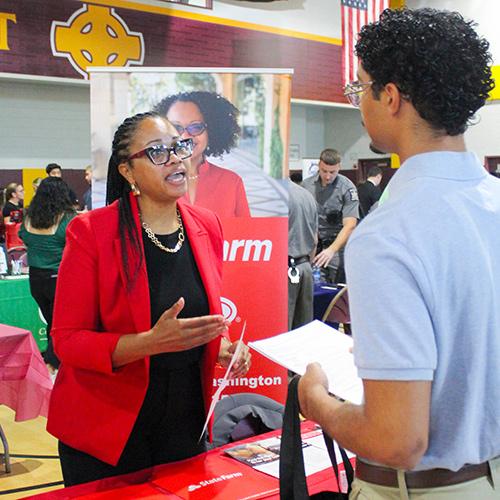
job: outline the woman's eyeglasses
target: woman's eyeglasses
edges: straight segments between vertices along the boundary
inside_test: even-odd
[[[163,165],[169,162],[172,152],[181,160],[187,159],[192,155],[193,145],[192,139],[182,139],[175,142],[171,147],[164,144],[157,144],[146,148],[128,157],[127,160],[130,160],[144,156],[147,156],[152,163],[156,165]]]
[[[179,134],[180,135],[182,135],[185,131],[190,135],[194,137],[195,137],[203,133],[207,128],[207,124],[203,122],[195,122],[183,127],[178,124],[174,124],[174,126]]]
[[[344,87],[344,96],[346,96],[351,104],[355,107],[359,107],[362,93],[369,87],[373,84],[373,81],[368,82],[364,83],[357,81],[355,81],[348,84]]]

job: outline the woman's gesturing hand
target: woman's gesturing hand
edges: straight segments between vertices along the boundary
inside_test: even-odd
[[[185,302],[182,296],[173,306],[165,311],[150,331],[145,332],[122,335],[118,341],[112,356],[112,365],[115,369],[148,356],[161,353],[183,351],[206,344],[218,336],[226,333],[229,323],[220,315],[211,315],[182,319],[176,318],[184,306]]]
[[[185,303],[184,299],[181,297],[173,306],[165,311],[153,327],[150,333],[148,341],[151,343],[152,354],[182,351],[204,345],[227,331],[228,324],[224,319],[222,315],[210,315],[191,318],[185,318],[178,319],[177,317],[183,308]]]

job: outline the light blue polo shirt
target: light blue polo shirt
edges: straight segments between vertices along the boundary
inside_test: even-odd
[[[389,182],[388,200],[364,219],[351,236],[346,249],[346,267],[353,328],[355,361],[362,379],[389,380],[432,380],[429,447],[417,469],[442,468],[457,470],[465,464],[480,463],[500,455],[500,180],[488,174],[473,153],[434,152],[414,156],[407,160]]]

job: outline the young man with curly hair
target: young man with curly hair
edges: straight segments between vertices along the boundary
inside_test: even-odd
[[[329,396],[326,378],[318,364],[310,365],[298,388],[302,413],[321,424],[328,434],[359,457],[351,499],[500,499],[500,491],[500,351],[500,230],[500,181],[487,173],[475,155],[466,150],[463,133],[493,87],[488,45],[459,14],[431,9],[414,10],[385,10],[379,21],[362,29],[356,49],[360,62],[357,82],[347,86],[345,94],[358,106],[374,149],[399,154],[402,165],[389,183],[386,200],[351,236],[346,253],[347,282],[349,287],[355,362],[364,385],[364,402],[360,405],[341,402]]]

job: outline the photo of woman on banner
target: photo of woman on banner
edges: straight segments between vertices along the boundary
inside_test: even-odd
[[[155,111],[164,116],[173,124],[182,139],[192,139],[193,149],[187,176],[188,190],[185,197],[190,203],[211,209],[220,217],[250,217],[250,212],[244,186],[241,177],[231,170],[217,166],[207,160],[208,156],[220,156],[229,152],[237,144],[240,133],[238,121],[239,110],[226,98],[214,92],[202,91],[189,91],[167,96],[154,107]]]
[[[227,332],[229,323],[221,314],[222,253],[223,245],[221,224],[215,213],[185,201],[187,169],[186,162],[192,154],[192,140],[181,138],[174,126],[157,113],[147,112],[126,118],[114,133],[107,177],[106,206],[80,215],[68,225],[67,244],[59,270],[52,333],[55,350],[61,362],[60,368],[51,397],[47,430],[59,440],[59,453],[65,485],[72,485],[150,468],[155,465],[185,459],[205,451],[205,438],[200,438],[214,391],[213,380],[216,363],[227,368],[239,343],[230,341]],[[246,345],[242,345],[231,371],[231,379],[245,376],[250,366],[251,356]]]

